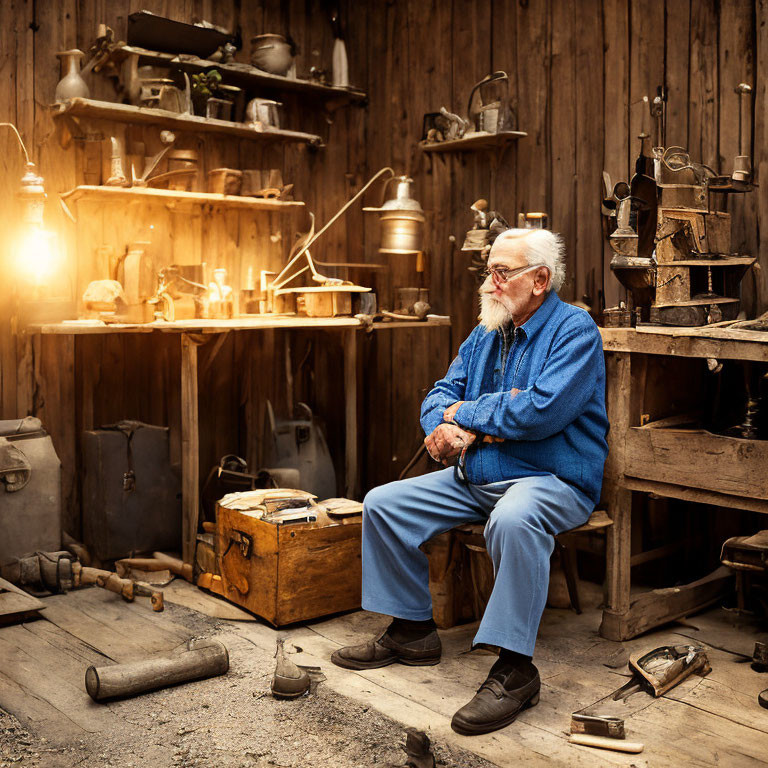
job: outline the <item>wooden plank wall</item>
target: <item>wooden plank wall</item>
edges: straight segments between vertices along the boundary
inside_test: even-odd
[[[287,99],[288,127],[324,132],[328,146],[318,153],[299,146],[262,154],[252,144],[204,140],[209,165],[231,163],[246,167],[278,164],[321,224],[379,168],[388,165],[415,178],[415,193],[427,212],[428,269],[420,275],[409,260],[390,260],[390,273],[360,272],[355,279],[371,282],[383,297],[399,284],[430,287],[433,310],[454,317],[451,331],[382,333],[360,338],[360,357],[366,392],[360,439],[363,450],[363,485],[368,487],[394,478],[419,444],[419,400],[476,320],[475,280],[459,247],[471,220],[469,204],[483,196],[512,222],[519,210],[545,210],[567,243],[569,272],[563,298],[616,303],[620,290],[607,269],[608,253],[602,239],[599,203],[603,168],[615,179],[626,178],[638,143],[641,98],[663,83],[668,90],[668,142],[690,147],[693,156],[729,173],[738,142],[735,85],[744,80],[755,86],[754,141],[757,174],[768,176],[766,84],[768,80],[768,2],[757,0],[376,0],[364,2],[341,2],[352,82],[370,93],[368,107],[342,109],[329,118],[313,105]],[[299,45],[297,72],[302,77],[312,65],[330,68],[333,37],[322,0],[67,0],[55,3],[0,0],[0,119],[16,123],[45,176],[50,197],[77,184],[79,169],[75,153],[59,149],[47,111],[58,77],[57,50],[88,46],[101,20],[123,37],[128,13],[142,8],[183,20],[205,18],[232,28],[240,26],[245,46],[238,59],[247,60],[250,36],[262,32],[290,33]],[[11,331],[13,304],[10,281],[0,279],[0,418],[38,413],[52,431],[64,463],[70,528],[78,529],[76,463],[81,428],[127,417],[178,427],[178,345],[175,337],[151,336],[73,340],[16,338]],[[212,345],[201,348],[202,472],[222,453],[236,451],[257,459],[265,395],[287,413],[284,378],[287,337],[293,368],[309,353],[296,379],[296,397],[308,400],[326,421],[332,448],[342,468],[343,408],[334,378],[341,352],[333,335],[231,334],[208,366]],[[235,280],[247,264],[276,266],[292,240],[292,228],[270,219],[223,213],[188,218],[156,211],[157,248],[163,255],[226,264]],[[496,68],[508,71],[519,128],[530,135],[502,155],[425,155],[418,150],[423,114],[443,106],[464,114],[471,85]],[[321,259],[380,262],[376,220],[356,207],[327,234]],[[763,257],[768,236],[768,196],[760,193],[734,201],[735,244]],[[76,242],[81,263],[84,247],[131,238],[131,211],[121,213],[119,226],[106,208],[81,216]],[[0,128],[0,225],[6,233],[17,214],[13,194],[22,166],[9,131]],[[753,311],[768,305],[767,263],[761,272],[744,280],[746,305]],[[75,230],[49,205],[49,217],[74,250]],[[82,266],[76,290],[91,277]],[[9,248],[0,253],[8,270]],[[107,87],[92,80],[95,94]],[[377,204],[373,191],[365,202]]]

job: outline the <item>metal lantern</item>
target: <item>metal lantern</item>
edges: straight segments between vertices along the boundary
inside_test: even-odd
[[[396,196],[384,202],[382,206],[377,208],[367,207],[364,211],[380,213],[381,227],[380,253],[403,254],[415,254],[423,251],[425,215],[419,202],[411,197],[411,186],[414,181],[406,176],[395,176],[386,183],[397,180]]]

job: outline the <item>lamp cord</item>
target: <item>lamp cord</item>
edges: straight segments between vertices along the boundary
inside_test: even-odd
[[[5,126],[11,128],[15,134],[24,153],[26,159],[26,163],[29,164],[30,162],[29,156],[26,148],[18,130],[15,125],[9,122],[0,122],[0,127]]]

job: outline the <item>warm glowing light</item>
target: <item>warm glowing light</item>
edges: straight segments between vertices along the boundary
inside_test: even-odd
[[[54,246],[54,239],[53,234],[39,227],[31,227],[24,230],[20,236],[16,248],[16,265],[18,277],[26,283],[39,286],[49,280],[60,267],[58,254]]]

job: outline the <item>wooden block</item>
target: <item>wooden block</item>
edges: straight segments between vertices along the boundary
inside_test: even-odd
[[[0,625],[22,621],[46,607],[43,602],[25,592],[7,580],[0,578]]]
[[[722,254],[727,255],[731,253],[731,217],[729,213],[721,212],[711,212],[706,215],[705,220],[707,248],[708,253]]]

